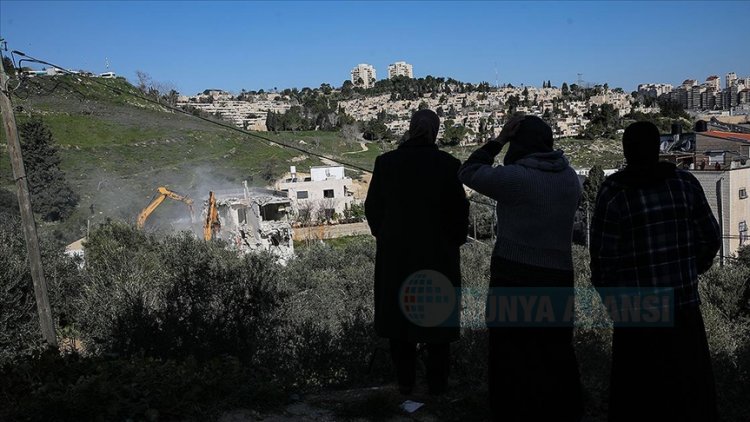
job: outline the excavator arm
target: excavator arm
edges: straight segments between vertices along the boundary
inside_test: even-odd
[[[137,226],[139,229],[143,229],[148,218],[161,203],[168,197],[172,199],[186,203],[190,211],[191,217],[191,222],[194,218],[194,214],[192,206],[193,202],[192,200],[186,196],[180,195],[164,187],[157,187],[158,194],[154,198],[149,205],[144,208],[139,214],[137,218]]]
[[[215,196],[213,192],[209,192],[208,208],[206,218],[204,225],[204,239],[209,242],[213,237],[220,229],[221,225],[220,224],[217,206]]]

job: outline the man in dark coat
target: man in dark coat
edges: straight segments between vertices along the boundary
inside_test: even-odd
[[[607,178],[600,188],[591,225],[591,277],[615,321],[609,415],[609,421],[716,421],[717,417],[712,369],[698,293],[698,275],[709,269],[720,246],[721,233],[700,184],[690,172],[676,169],[674,164],[659,161],[659,131],[651,122],[637,122],[627,128],[623,137],[623,147],[627,165],[625,169]],[[641,305],[626,308],[611,299],[631,295],[629,303]],[[658,315],[658,319],[646,320],[647,315]],[[665,295],[669,298],[667,304],[658,298]],[[632,318],[640,312],[643,318]]]
[[[410,394],[415,382],[416,343],[426,343],[428,385],[431,393],[438,394],[446,389],[449,363],[449,343],[459,338],[460,291],[461,279],[459,247],[465,242],[467,234],[469,205],[462,185],[456,175],[461,162],[438,148],[435,143],[439,128],[439,117],[431,110],[421,110],[412,115],[408,139],[395,150],[377,157],[365,204],[365,212],[369,225],[377,243],[375,274],[375,328],[378,335],[390,339],[391,354],[396,370],[401,393]],[[435,309],[445,311],[442,315],[436,315]],[[450,296],[451,301],[440,301]]]

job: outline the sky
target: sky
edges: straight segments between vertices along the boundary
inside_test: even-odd
[[[387,76],[387,65],[399,60],[413,64],[415,77],[434,76],[452,77],[461,81],[540,86],[546,79],[557,85],[576,82],[579,72],[587,83],[606,83],[632,92],[639,83],[656,82],[678,84],[688,78],[702,81],[714,73],[723,79],[727,71],[750,77],[750,55],[748,51],[750,2],[648,1],[622,2],[506,2],[502,1],[456,2],[334,1],[330,2],[172,1],[84,1],[80,2],[0,0],[0,36],[7,41],[8,53],[14,49],[70,69],[83,69],[99,73],[108,69],[134,82],[136,70],[144,71],[156,81],[173,84],[182,94],[191,95],[212,87],[229,91],[315,87],[324,82],[339,87],[358,63],[373,64],[379,80]]]

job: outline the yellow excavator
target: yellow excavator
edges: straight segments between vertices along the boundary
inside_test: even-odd
[[[137,226],[139,229],[143,229],[148,218],[153,212],[166,198],[170,198],[176,200],[186,203],[190,211],[192,222],[194,218],[194,215],[192,206],[193,202],[192,199],[169,190],[165,187],[158,187],[157,190],[158,194],[153,199],[149,205],[140,212],[137,218]]]
[[[209,242],[213,237],[213,236],[217,234],[221,227],[215,196],[212,190],[209,194],[208,206],[206,218],[204,225],[204,239]]]

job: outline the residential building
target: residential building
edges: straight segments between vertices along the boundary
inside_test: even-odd
[[[351,178],[347,177],[343,166],[328,166],[312,167],[308,176],[297,174],[296,167],[292,166],[290,170],[290,176],[276,183],[276,189],[286,193],[291,201],[293,213],[300,222],[325,221],[335,220],[342,216],[346,210],[350,208],[353,202],[353,182]]]
[[[371,65],[367,64],[359,64],[351,70],[351,81],[354,85],[359,86],[364,88],[368,88],[374,85],[375,81],[377,80],[375,68]]]
[[[750,232],[748,232],[748,224],[750,224],[750,200],[747,195],[750,188],[750,166],[741,164],[735,160],[729,169],[718,170],[696,170],[691,172],[701,184],[714,215],[719,223],[722,234],[722,240],[720,255],[723,263],[724,257],[730,257],[736,253],[740,247],[750,244]]]
[[[739,133],[715,130],[710,130],[697,133],[695,142],[696,164],[700,164],[701,160],[705,160],[706,164],[706,168],[715,168],[717,163],[721,169],[730,168],[732,161],[743,160],[750,158],[750,134],[746,133]]]
[[[403,61],[399,61],[389,65],[388,68],[388,78],[390,79],[396,76],[404,76],[409,78],[413,78],[413,69],[412,65],[407,63]]]
[[[645,97],[657,98],[664,94],[667,94],[674,89],[671,84],[654,83],[649,83],[647,84],[642,84],[638,85],[637,92],[641,95]]]
[[[738,78],[735,72],[728,72],[725,79],[726,83],[726,88],[730,88],[735,85],[736,82]]]
[[[721,87],[720,84],[720,78],[715,75],[711,75],[713,76],[709,76],[706,80],[706,83],[707,87],[711,87],[715,90],[719,91]]]

